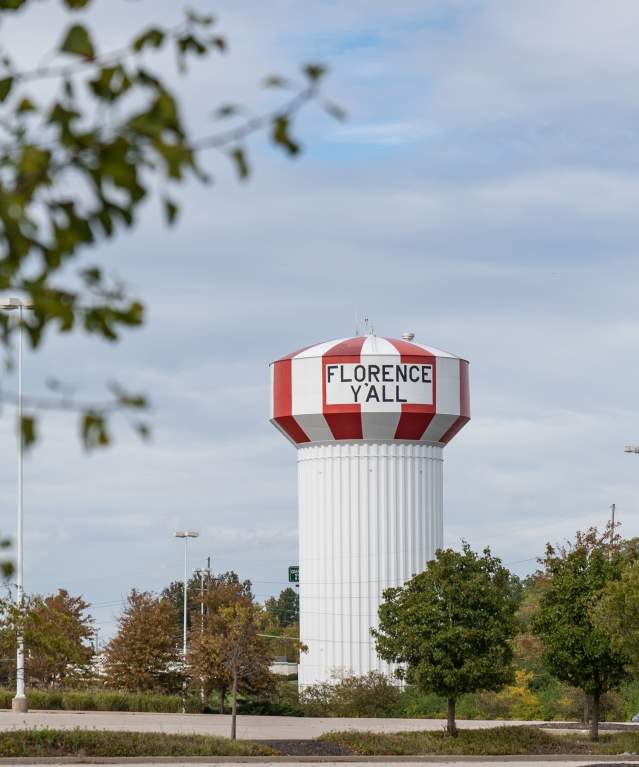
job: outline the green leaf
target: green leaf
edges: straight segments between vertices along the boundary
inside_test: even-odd
[[[27,449],[35,443],[36,439],[35,421],[32,416],[22,416],[21,422],[22,442],[23,446]]]
[[[62,52],[81,57],[85,59],[90,60],[95,57],[95,50],[87,29],[82,25],[77,24],[70,27],[59,49]]]
[[[103,447],[108,445],[110,441],[104,416],[94,411],[89,411],[82,416],[81,425],[81,435],[84,447],[88,450],[98,447]]]
[[[299,154],[300,150],[300,145],[292,139],[289,133],[290,121],[288,115],[281,115],[274,120],[272,138],[274,142],[284,148],[287,153],[292,156]]]
[[[28,98],[23,98],[20,102],[16,110],[17,113],[20,114],[37,111],[37,107],[33,104],[35,103]]]
[[[198,38],[191,34],[180,37],[177,41],[178,49],[183,56],[190,51],[199,56],[203,55],[207,53],[207,48]]]
[[[176,220],[178,216],[179,212],[179,206],[173,201],[170,198],[166,197],[163,200],[165,216],[168,225],[172,225]]]
[[[26,0],[0,0],[0,10],[17,10],[21,8],[25,4]]]
[[[7,77],[0,80],[0,102],[4,102],[8,96],[11,90],[13,85],[14,79],[13,77]]]
[[[63,0],[63,1],[67,8],[74,10],[82,9],[89,5],[92,0]]]
[[[325,75],[327,71],[326,67],[320,64],[307,64],[303,69],[304,73],[310,81],[317,82]]]
[[[242,180],[248,178],[250,171],[244,150],[239,147],[237,147],[230,152],[230,156],[234,163],[239,176]]]
[[[157,49],[161,47],[164,41],[165,37],[164,31],[158,28],[150,28],[144,32],[134,40],[132,47],[134,51],[139,52],[143,50],[147,47],[151,47]]]

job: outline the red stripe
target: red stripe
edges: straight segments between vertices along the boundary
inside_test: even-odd
[[[399,351],[401,355],[417,356],[422,357],[433,357],[432,354],[423,348],[415,344],[402,340],[389,338],[384,340],[386,340],[392,344]]]
[[[468,362],[464,360],[460,360],[459,381],[460,379],[460,416],[445,433],[442,437],[440,441],[446,444],[457,434],[470,419],[469,377],[469,367]]]
[[[387,339],[400,353],[401,362],[407,364],[422,364],[426,361],[432,365],[433,374],[432,397],[432,405],[409,404],[402,404],[402,409],[399,421],[394,435],[394,439],[411,440],[420,440],[435,414],[436,392],[436,359],[422,348],[403,340],[395,339]]]
[[[291,359],[295,357],[308,349],[317,344],[313,344],[308,346],[301,348],[277,360],[277,362]]]
[[[324,354],[322,371],[323,407],[323,413],[335,440],[350,439],[363,439],[363,434],[360,404],[344,405],[326,405],[326,366],[330,364],[349,363],[361,361],[361,350],[367,337],[355,337],[342,342],[332,347]]]
[[[273,418],[295,443],[311,442],[308,437],[299,425],[292,414],[292,360],[288,358],[274,363],[273,398]]]

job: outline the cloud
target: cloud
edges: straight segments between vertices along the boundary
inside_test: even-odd
[[[104,381],[115,378],[152,395],[154,439],[144,446],[118,420],[115,449],[89,458],[80,452],[75,419],[54,413],[44,418],[42,443],[27,461],[25,508],[27,588],[45,591],[62,585],[106,606],[99,614],[107,632],[114,627],[109,613],[131,586],[158,590],[181,574],[182,552],[173,530],[186,525],[202,532],[190,549],[193,567],[212,554],[214,569],[234,569],[253,580],[260,599],[286,586],[286,569],[296,561],[296,453],[267,422],[268,361],[302,345],[351,333],[357,317],[366,313],[382,336],[412,329],[419,339],[470,358],[472,421],[446,449],[445,484],[446,542],[489,545],[521,574],[532,570],[544,544],[604,521],[614,501],[628,536],[639,533],[635,456],[623,455],[623,445],[639,436],[636,393],[639,322],[636,318],[638,165],[636,72],[639,58],[633,35],[637,7],[628,1],[544,0],[534,3],[475,2],[322,3],[309,7],[285,0],[262,6],[243,1],[196,4],[216,12],[231,41],[231,55],[200,63],[178,85],[198,133],[215,129],[209,109],[221,100],[248,100],[262,107],[275,102],[257,86],[266,72],[296,73],[300,62],[322,57],[332,69],[326,90],[350,112],[349,123],[337,125],[318,109],[307,110],[297,129],[307,149],[292,163],[259,138],[248,146],[254,172],[249,184],[238,184],[224,156],[205,158],[217,181],[209,187],[188,183],[179,191],[185,209],[178,229],[166,231],[157,206],[150,202],[141,225],[95,253],[106,267],[126,277],[149,304],[148,325],[112,346],[73,336],[52,340],[41,354],[24,358],[27,390],[39,390],[48,375],[72,381],[84,398],[101,397]],[[0,530],[12,534],[15,497],[14,429],[10,408],[0,418]],[[52,3],[23,18],[30,34],[19,34],[19,18],[9,31],[26,63],[37,63],[59,10]],[[131,25],[175,20],[174,3],[122,3]],[[121,16],[104,0],[94,3],[102,46],[121,40]],[[6,375],[2,387],[10,391],[15,381]]]

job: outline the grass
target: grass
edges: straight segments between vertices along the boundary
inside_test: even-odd
[[[179,713],[182,709],[182,698],[178,695],[168,695],[148,693],[131,693],[114,691],[30,690],[26,692],[30,710],[74,710],[97,711],[120,711],[170,713]],[[12,699],[15,694],[15,690],[0,689],[0,709],[10,709]],[[199,696],[187,697],[187,713],[198,713],[202,711],[202,704]]]
[[[618,754],[639,752],[639,733],[601,733],[599,743],[591,743],[586,734],[548,732],[537,728],[522,726],[512,727],[504,726],[482,730],[460,730],[457,738],[451,738],[441,731],[426,731],[391,733],[378,733],[354,731],[328,733],[320,738],[334,743],[340,747],[359,755],[520,755],[581,754]]]
[[[247,741],[233,741],[220,737],[196,735],[178,735],[162,733],[86,730],[77,729],[68,731],[49,729],[35,730],[19,730],[0,732],[0,754],[4,757],[40,757],[73,756],[89,757],[196,756],[265,756],[277,754],[271,747]]]

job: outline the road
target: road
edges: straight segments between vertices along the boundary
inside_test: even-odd
[[[35,711],[26,714],[17,714],[2,709],[0,713],[0,730],[32,728],[121,730],[183,734],[194,733],[228,737],[230,728],[230,715],[175,714],[158,713]],[[381,732],[428,730],[443,730],[446,721],[439,719],[338,718],[280,717],[243,715],[238,717],[238,737],[245,739],[311,739],[333,730],[361,730]],[[458,727],[472,729],[521,724],[535,724],[530,722],[458,720]]]

